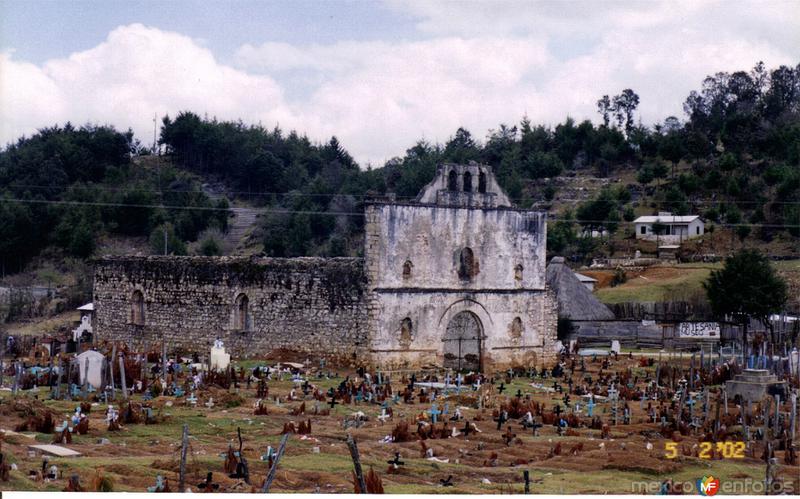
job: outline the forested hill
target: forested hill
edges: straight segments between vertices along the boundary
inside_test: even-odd
[[[608,251],[607,242],[578,238],[578,225],[624,238],[635,216],[660,210],[699,213],[712,224],[731,229],[741,240],[769,241],[800,236],[800,65],[769,70],[759,63],[752,70],[711,75],[686,97],[683,117],[667,117],[656,126],[642,126],[637,120],[638,94],[629,88],[614,96],[598,96],[599,125],[568,119],[554,127],[539,126],[524,118],[517,124],[502,124],[480,139],[459,128],[444,145],[420,141],[379,169],[360,168],[336,137],[321,145],[298,133],[244,124],[203,119],[190,111],[164,118],[159,141],[165,154],[155,157],[130,134],[105,126],[54,126],[8,146],[0,155],[0,262],[5,273],[18,271],[42,250],[55,257],[93,255],[102,239],[133,236],[152,239],[152,251],[163,251],[163,234],[168,234],[167,251],[178,254],[190,251],[216,254],[223,250],[216,238],[227,229],[228,201],[211,199],[201,186],[205,182],[222,182],[231,201],[263,208],[259,240],[265,253],[275,256],[318,255],[354,255],[361,251],[362,218],[360,204],[367,196],[393,192],[399,198],[412,197],[432,178],[437,163],[477,161],[492,165],[501,184],[519,206],[549,207],[554,219],[548,234],[549,250],[588,256]],[[609,184],[575,206],[560,192],[567,179],[606,178]]]

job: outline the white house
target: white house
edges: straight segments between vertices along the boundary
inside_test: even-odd
[[[682,216],[674,215],[669,212],[659,212],[659,214],[652,216],[642,216],[634,220],[636,239],[655,240],[665,243],[680,243],[685,240],[701,236],[704,234],[704,223],[698,215],[690,215]],[[654,225],[661,226],[661,230],[660,234],[656,234],[653,230]]]

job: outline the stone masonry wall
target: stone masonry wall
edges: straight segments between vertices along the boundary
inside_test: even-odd
[[[221,339],[235,357],[264,357],[274,349],[286,349],[348,363],[363,363],[368,341],[366,295],[366,279],[362,260],[347,258],[294,258],[290,259],[233,257],[152,257],[106,257],[95,262],[94,299],[96,314],[96,333],[99,339],[125,341],[136,349],[158,344],[164,339],[170,347],[180,346],[190,351],[207,352],[216,337]],[[243,292],[249,301],[249,328],[241,331],[235,327],[234,312],[236,299]],[[133,324],[131,297],[137,289],[144,295],[145,325]]]

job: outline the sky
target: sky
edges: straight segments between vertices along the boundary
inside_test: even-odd
[[[683,118],[682,104],[689,92],[700,87],[705,76],[721,71],[749,70],[760,60],[769,68],[800,63],[800,1],[552,1],[474,1],[442,2],[407,0],[363,1],[262,1],[48,0],[0,0],[0,146],[54,124],[110,124],[121,130],[131,128],[145,146],[153,143],[154,118],[189,110],[208,117],[297,131],[320,143],[335,135],[361,165],[381,166],[422,139],[443,144],[462,125],[482,140],[501,124],[517,124],[525,115],[535,124],[555,125],[568,117],[597,121],[596,99],[631,88],[640,95],[639,118],[648,126],[672,116]]]

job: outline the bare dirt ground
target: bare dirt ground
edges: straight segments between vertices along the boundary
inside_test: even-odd
[[[524,469],[530,471],[532,493],[596,494],[601,493],[653,493],[664,478],[693,483],[706,474],[724,481],[763,483],[765,468],[759,443],[742,458],[701,459],[698,455],[698,435],[678,437],[678,457],[669,460],[665,445],[674,441],[659,434],[659,425],[645,422],[647,416],[639,402],[629,402],[632,413],[631,424],[611,425],[609,438],[601,438],[601,431],[585,427],[571,428],[569,436],[559,436],[554,426],[545,424],[537,436],[514,420],[498,431],[492,412],[520,392],[550,410],[563,396],[532,386],[530,378],[514,378],[500,395],[498,377],[494,386],[481,388],[488,396],[488,408],[476,408],[477,394],[471,391],[436,401],[440,409],[447,403],[450,417],[456,408],[482,432],[475,434],[425,440],[424,445],[433,450],[434,459],[427,459],[416,434],[417,420],[429,420],[430,403],[394,404],[392,418],[382,423],[377,417],[382,410],[379,404],[337,404],[327,416],[328,400],[316,402],[311,395],[305,397],[305,414],[292,415],[300,408],[302,401],[285,401],[294,385],[292,381],[269,381],[268,415],[254,415],[256,384],[228,390],[212,388],[199,392],[197,407],[186,406],[185,398],[157,397],[151,402],[159,424],[127,424],[117,431],[109,431],[105,419],[106,404],[92,404],[88,435],[74,435],[68,447],[81,453],[82,457],[64,458],[50,457],[48,465],[57,465],[61,478],[47,483],[28,474],[42,468],[42,457],[29,451],[28,445],[51,442],[54,435],[24,431],[3,434],[2,450],[7,462],[16,464],[8,482],[0,482],[0,490],[63,490],[70,475],[77,474],[82,485],[90,490],[98,475],[110,479],[115,491],[144,491],[155,484],[157,474],[166,477],[173,491],[177,490],[182,426],[189,425],[188,485],[194,492],[210,470],[220,491],[249,492],[260,487],[269,469],[261,459],[268,447],[277,448],[285,423],[311,420],[310,435],[291,434],[271,491],[353,493],[352,461],[345,440],[349,431],[358,444],[365,473],[372,469],[379,475],[386,493],[522,493]],[[46,388],[12,397],[8,391],[0,392],[0,429],[12,431],[27,418],[26,411],[38,414],[51,411],[57,424],[71,416],[80,401],[49,401]],[[238,449],[237,428],[241,429],[252,485],[229,477],[222,471],[228,446]],[[655,367],[639,367],[638,358],[621,357],[612,363],[611,370],[631,370],[640,380]],[[785,465],[783,451],[776,452],[785,485],[800,488],[800,467]],[[392,431],[401,420],[409,423],[411,442],[391,442]],[[341,383],[344,372],[332,379],[308,378],[322,392]],[[361,427],[345,429],[342,422],[360,410],[368,419]],[[593,414],[611,422],[609,403],[598,403]],[[388,463],[397,451],[405,464],[393,473]],[[601,365],[587,360],[588,373],[596,378]],[[515,435],[508,445],[503,436],[508,426]],[[464,421],[448,422],[448,429],[465,427]],[[392,387],[397,392],[403,389],[398,375]],[[451,476],[452,488],[440,485]],[[552,386],[552,379],[534,381]],[[583,408],[582,424],[590,422]],[[274,400],[276,394],[283,399],[279,407]],[[728,409],[733,413],[737,410],[732,401]]]

